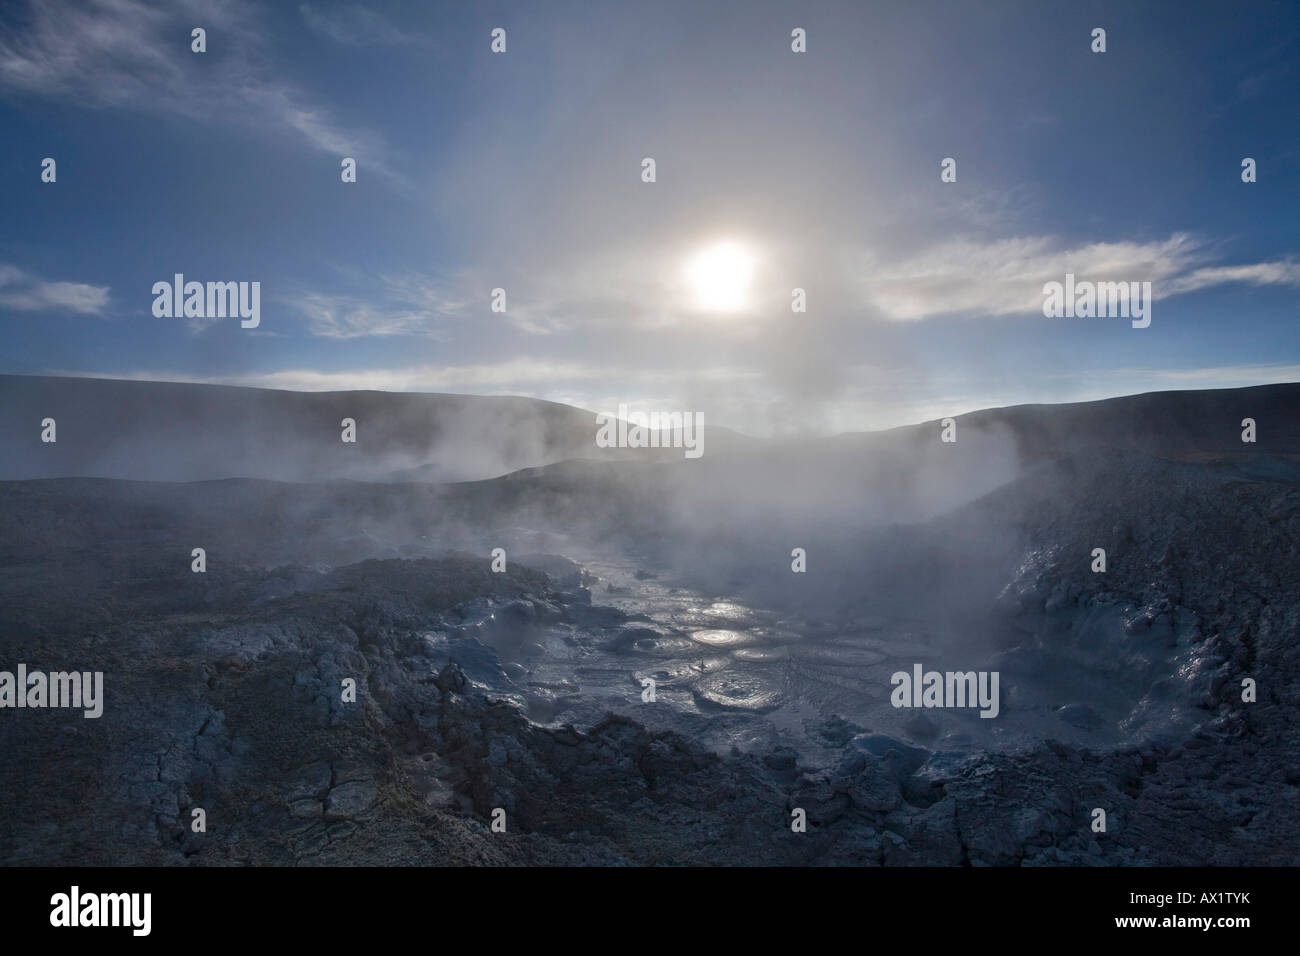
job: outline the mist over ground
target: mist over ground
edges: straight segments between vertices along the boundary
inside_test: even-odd
[[[1289,702],[1300,681],[1300,385],[1138,395],[1085,404],[1017,406],[955,416],[955,442],[941,440],[946,422],[788,442],[707,430],[701,459],[674,449],[597,449],[595,413],[535,400],[365,392],[310,394],[210,386],[4,376],[0,381],[0,565],[3,660],[105,672],[105,714],[95,721],[35,710],[0,726],[4,862],[959,863],[1297,863],[1297,715]],[[999,674],[996,711],[896,706],[893,675],[913,669]],[[185,825],[197,804],[225,822],[201,835]],[[90,787],[112,812],[88,812],[80,796]],[[341,418],[357,420],[357,444],[340,442]],[[58,443],[40,442],[42,418],[57,419]],[[1104,835],[1089,828],[1096,807],[1109,815]],[[504,835],[489,829],[498,808],[511,820]],[[1256,421],[1257,442],[1242,442],[1243,418]],[[794,811],[806,813],[807,832],[791,831]]]

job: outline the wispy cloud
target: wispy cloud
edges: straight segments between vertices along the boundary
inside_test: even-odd
[[[1167,285],[1166,294],[1172,295],[1195,291],[1212,286],[1230,283],[1244,283],[1252,285],[1279,285],[1300,286],[1300,262],[1287,260],[1236,266],[1223,266],[1199,268],[1185,275],[1176,277]]]
[[[409,190],[409,183],[385,161],[392,151],[378,133],[343,127],[304,90],[274,75],[267,65],[265,30],[260,28],[257,10],[240,0],[211,3],[185,2],[163,9],[135,0],[42,0],[29,6],[28,16],[20,20],[0,19],[0,91],[66,99],[85,107],[133,109],[198,119],[292,129],[315,149],[336,155],[352,155],[393,186]],[[190,50],[190,30],[200,24],[207,32],[208,53],[198,56]]]
[[[427,38],[417,33],[399,30],[378,12],[359,4],[346,4],[324,7],[318,4],[304,3],[298,8],[305,23],[315,33],[345,46],[388,46],[419,45],[427,42]]]
[[[446,339],[434,324],[435,320],[431,314],[419,311],[379,307],[345,296],[312,293],[299,298],[295,304],[308,320],[308,332],[314,336],[338,339],[349,339],[369,336],[424,335]]]
[[[20,311],[40,311],[61,310],[81,314],[99,315],[108,306],[110,287],[71,282],[47,281],[31,275],[12,265],[0,264],[0,307]]]
[[[885,263],[868,256],[861,281],[868,301],[886,320],[907,321],[948,314],[1000,316],[1040,312],[1043,301],[1042,285],[1072,272],[1079,281],[1151,281],[1153,298],[1159,299],[1232,282],[1265,285],[1300,286],[1300,264],[1286,260],[1234,266],[1208,265],[1209,253],[1204,243],[1187,234],[1176,234],[1167,239],[1149,242],[1102,242],[1070,247],[1048,236],[1020,237],[983,242],[956,239],[900,261]]]
[[[444,284],[423,276],[401,275],[381,277],[374,299],[365,299],[357,296],[313,291],[304,293],[290,300],[292,305],[307,318],[307,332],[317,338],[348,339],[372,336],[425,336],[444,341],[449,339],[446,323],[467,314],[469,306],[467,299]]]

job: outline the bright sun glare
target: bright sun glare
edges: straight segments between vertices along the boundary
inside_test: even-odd
[[[736,312],[747,305],[755,261],[753,254],[741,243],[733,241],[722,241],[710,245],[700,251],[687,262],[686,276],[693,298],[693,305],[702,310],[716,312]]]

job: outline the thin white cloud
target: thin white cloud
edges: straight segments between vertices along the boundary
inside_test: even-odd
[[[31,275],[12,265],[0,263],[0,307],[20,311],[66,311],[79,314],[100,315],[108,305],[110,287],[60,281],[47,281]]]
[[[1300,263],[1293,261],[1276,261],[1248,265],[1199,268],[1186,275],[1175,278],[1169,285],[1167,295],[1173,295],[1194,291],[1216,285],[1238,282],[1256,285],[1281,285],[1300,286]]]
[[[423,276],[402,275],[383,277],[375,299],[383,304],[353,296],[315,292],[305,293],[291,300],[292,305],[306,317],[308,333],[316,337],[346,339],[374,336],[379,337],[403,335],[426,336],[443,341],[449,340],[446,322],[464,316],[468,308],[468,301],[445,285]]]
[[[0,87],[14,93],[68,99],[81,106],[132,109],[234,124],[254,123],[293,130],[313,148],[337,156],[346,155],[398,188],[410,190],[409,182],[387,163],[392,151],[375,131],[345,129],[305,91],[271,74],[264,53],[266,31],[260,29],[257,10],[240,0],[211,3],[181,3],[164,10],[136,0],[43,0],[31,4],[24,28],[0,22]],[[190,30],[201,25],[207,32],[208,52],[199,56],[191,51]]]
[[[867,300],[886,320],[907,321],[948,314],[1005,316],[1041,312],[1044,284],[1073,273],[1078,281],[1151,281],[1153,298],[1161,299],[1230,282],[1300,286],[1300,265],[1289,260],[1234,266],[1205,265],[1208,254],[1203,243],[1185,234],[1175,234],[1166,240],[1147,242],[1102,242],[1072,247],[1046,236],[1010,238],[986,242],[954,239],[901,261],[883,263],[869,257],[862,280]]]
[[[1246,387],[1261,385],[1300,382],[1300,364],[1266,364],[1262,365],[1242,365],[1176,369],[1123,368],[1110,373],[1113,381],[1126,381],[1135,385],[1152,384],[1171,389],[1212,389]],[[1148,387],[1139,389],[1145,391],[1154,390]]]
[[[399,30],[378,12],[359,4],[346,4],[324,7],[317,4],[305,3],[298,7],[303,20],[314,33],[346,46],[392,46],[415,45],[427,42],[425,38],[415,33]]]
[[[427,313],[402,309],[387,309],[373,306],[348,297],[317,294],[308,294],[297,300],[296,306],[308,318],[308,333],[318,337],[338,339],[347,339],[371,336],[379,337],[399,335],[425,335],[445,339],[445,333],[441,333],[434,325],[434,317]]]

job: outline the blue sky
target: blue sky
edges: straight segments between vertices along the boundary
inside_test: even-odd
[[[2,372],[203,381],[291,388],[372,388],[530,395],[595,408],[687,409],[754,433],[883,427],[992,405],[1079,400],[1151,390],[1300,381],[1300,111],[1300,4],[1280,3],[415,3],[43,2],[0,11],[0,319]],[[1115,318],[1044,318],[1041,287],[1069,273],[1104,281],[1151,281],[1155,300],[1149,329]],[[230,320],[154,318],[152,285],[179,272],[196,281],[260,281],[263,313],[257,330]],[[720,241],[742,248],[748,261],[743,306],[718,314],[702,306],[688,268]],[[357,158],[358,183],[340,183],[341,157]],[[808,312],[790,312],[790,289],[807,289]],[[207,29],[207,53],[190,52],[192,27]],[[1257,160],[1258,182],[1241,182],[1241,158]],[[1092,28],[1107,29],[1107,52],[1090,52]],[[489,50],[493,27],[508,31],[504,55]],[[57,183],[40,182],[44,157],[57,159]],[[807,53],[790,51],[792,28],[807,30]],[[939,181],[944,157],[957,159],[957,182]],[[494,287],[507,289],[507,312],[489,310]],[[657,182],[641,182],[642,157],[656,159]]]

